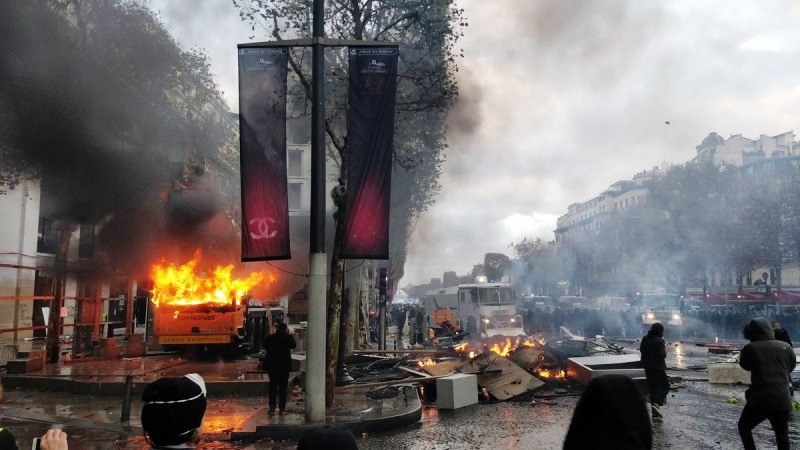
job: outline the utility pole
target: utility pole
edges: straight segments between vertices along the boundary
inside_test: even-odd
[[[379,319],[379,350],[386,350],[386,337],[387,319],[386,302],[388,277],[386,268],[379,268],[378,272],[379,274],[379,295],[378,299]]]
[[[326,315],[327,301],[326,297],[327,257],[325,250],[325,138],[324,46],[321,41],[324,37],[324,0],[313,0],[312,53],[312,84],[311,178],[310,231],[310,260],[306,377],[305,417],[307,422],[321,422],[325,420],[325,405]]]

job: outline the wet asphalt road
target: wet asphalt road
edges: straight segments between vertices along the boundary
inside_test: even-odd
[[[425,450],[454,449],[560,449],[578,396],[550,398],[533,404],[528,401],[482,404],[456,411],[439,411],[434,407],[426,408],[421,423],[409,428],[386,433],[358,436],[361,449],[416,449]],[[712,385],[704,381],[683,381],[678,389],[671,392],[663,420],[653,422],[654,449],[741,449],[736,423],[744,403],[744,386]],[[84,397],[25,391],[4,392],[0,406],[8,411],[28,411],[27,419],[20,421],[4,414],[0,423],[13,430],[21,442],[30,442],[30,438],[44,433],[58,408],[68,408],[77,402],[95,402],[86,406],[86,410],[97,413],[66,428],[73,449],[145,449],[147,445],[143,438],[114,431],[113,423],[117,400],[89,399]],[[724,358],[706,355],[705,349],[689,345],[670,346],[669,365],[674,368],[691,367]],[[290,449],[296,447],[296,442],[228,442],[205,439],[199,448],[218,449],[246,448],[251,449]],[[230,409],[247,408],[264,399],[243,398],[209,399],[209,408]],[[772,431],[766,421],[755,429],[755,437],[761,448],[775,448]],[[793,448],[800,448],[800,412],[792,420],[790,427]],[[675,370],[670,374],[700,380],[706,376],[703,371]],[[728,399],[739,399],[740,404],[729,404]],[[49,408],[53,402],[57,402],[57,407]],[[29,419],[41,416],[41,421]]]

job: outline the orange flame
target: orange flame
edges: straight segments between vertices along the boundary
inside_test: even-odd
[[[418,362],[419,366],[422,367],[437,365],[435,364],[437,363],[430,358],[429,358],[426,360],[422,361],[422,360]]]
[[[454,347],[454,350],[457,352],[461,352],[465,350],[469,344],[466,342],[463,343],[458,345]]]
[[[521,343],[522,346],[531,347],[544,347],[547,343],[545,339],[541,338],[536,339],[532,340],[527,338]]]
[[[231,305],[264,279],[264,275],[258,272],[250,274],[246,279],[238,279],[232,278],[233,265],[221,266],[216,266],[209,278],[203,278],[198,276],[195,271],[201,257],[198,251],[192,260],[185,264],[180,266],[171,263],[167,265],[155,264],[151,270],[151,276],[154,284],[152,301],[154,305],[166,304],[183,306],[204,304]]]
[[[512,344],[510,338],[506,338],[503,348],[501,349],[497,343],[493,344],[493,346],[489,349],[492,351],[503,357],[507,357],[511,352],[512,348]]]
[[[541,378],[548,379],[552,378],[555,379],[562,379],[566,377],[566,373],[564,370],[554,371],[556,370],[551,371],[546,369],[542,369],[537,371],[537,375]]]

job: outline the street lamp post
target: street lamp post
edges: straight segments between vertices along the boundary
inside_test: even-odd
[[[324,36],[324,0],[313,0],[312,52],[312,75],[311,174],[310,235],[310,263],[308,315],[308,345],[307,349],[305,417],[307,422],[320,422],[325,420],[325,386],[326,328],[326,292],[327,258],[325,251],[325,134],[324,49],[321,40]]]
[[[324,31],[324,0],[313,0],[312,38],[243,44],[238,47],[312,47],[311,138],[311,176],[310,231],[308,301],[308,326],[307,337],[305,417],[307,422],[321,422],[325,420],[326,335],[327,331],[326,309],[327,305],[327,267],[328,259],[325,250],[325,224],[326,202],[325,184],[326,178],[325,125],[326,115],[325,106],[324,51],[326,47],[370,46],[379,47],[396,47],[400,44],[390,42],[331,39],[326,39]]]

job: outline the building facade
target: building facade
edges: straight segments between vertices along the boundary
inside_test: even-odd
[[[571,238],[599,230],[610,215],[646,201],[647,192],[646,182],[664,172],[665,169],[655,167],[652,169],[639,172],[630,180],[621,180],[614,183],[607,189],[598,195],[587,201],[569,205],[567,213],[557,218],[557,226],[554,232],[556,244],[564,243]]]
[[[783,225],[780,237],[781,255],[772,266],[755,267],[741,274],[732,268],[729,272],[711,271],[697,276],[698,286],[688,286],[690,293],[711,292],[730,292],[756,290],[765,284],[788,289],[800,289],[800,252],[795,246],[797,239],[795,229],[800,228],[800,208],[795,200],[800,194],[800,144],[792,130],[772,136],[762,134],[756,140],[737,134],[725,139],[715,133],[710,133],[696,148],[697,154],[688,164],[706,162],[737,167],[740,178],[737,187],[739,198],[752,200],[752,192],[772,192],[775,197],[770,204],[780,211],[776,219]],[[569,205],[566,213],[558,218],[554,235],[557,246],[581,238],[584,252],[576,248],[564,248],[573,254],[573,265],[576,269],[576,284],[585,286],[600,279],[606,286],[620,286],[631,282],[631,267],[624,267],[629,263],[624,260],[611,267],[594,264],[581,264],[582,259],[592,258],[585,243],[591,243],[598,231],[611,216],[647,200],[648,193],[647,182],[666,173],[672,167],[666,164],[638,173],[630,180],[618,181],[590,200]],[[653,280],[634,280],[636,285],[652,284]],[[588,273],[596,269],[603,273]],[[739,212],[731,211],[734,216]]]

